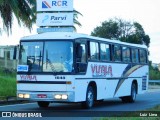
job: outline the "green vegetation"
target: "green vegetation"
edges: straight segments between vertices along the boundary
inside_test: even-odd
[[[160,70],[159,72],[158,68],[153,68],[151,64],[153,63],[151,62],[149,62],[149,79],[152,80],[160,80]]]
[[[125,42],[137,44],[145,44],[148,48],[150,43],[150,39],[149,35],[146,34],[142,26],[142,25],[137,22],[131,22],[123,20],[118,18],[113,18],[115,19],[110,19],[103,22],[102,23],[101,25],[96,27],[91,33],[92,36],[94,36],[110,39],[114,39],[119,40]]]
[[[153,108],[146,110],[149,111],[160,111],[160,105],[158,105]]]
[[[3,97],[12,96],[16,96],[16,79],[14,78],[8,78],[10,77],[2,78],[0,76],[0,87],[1,85],[0,90],[0,96],[5,96]]]
[[[110,117],[108,118],[102,118],[98,120],[159,120],[159,118],[157,117]],[[97,120],[99,119],[94,119]]]
[[[18,22],[18,23],[20,26],[24,26],[30,29],[28,30],[31,30],[33,24],[35,23],[36,17],[35,10],[36,12],[36,1],[34,0],[0,0],[0,13],[2,22],[2,26],[3,26],[2,30],[6,31],[8,34],[9,36],[9,33],[12,33],[12,25],[14,24],[13,19],[13,17],[14,15]]]
[[[159,116],[160,109],[160,105],[158,105],[152,108],[148,109],[145,110],[140,112],[135,112],[137,111],[130,113],[128,113],[121,115],[122,117],[103,117],[105,118],[95,119],[98,120],[159,120],[159,119],[158,115]],[[153,114],[157,114],[158,116],[156,117],[145,117],[141,116],[140,118],[140,113],[143,113],[141,114],[146,113],[148,114],[153,112]],[[127,116],[125,117],[122,116]]]
[[[98,120],[154,120],[156,119],[154,118],[155,119],[150,119],[146,117],[145,118],[139,117],[110,117],[108,118],[102,118]],[[97,120],[99,119],[95,119]],[[157,120],[158,120],[158,119],[157,118]]]
[[[5,98],[9,96],[16,96],[16,72],[12,70],[13,71],[6,69],[4,69],[0,68],[0,97]]]

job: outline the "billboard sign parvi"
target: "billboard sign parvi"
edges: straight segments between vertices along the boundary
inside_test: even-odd
[[[36,20],[37,26],[73,26],[73,13],[38,13],[37,16],[37,22]]]

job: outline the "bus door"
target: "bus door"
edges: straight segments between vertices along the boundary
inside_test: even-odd
[[[76,56],[75,54],[76,58],[76,73],[85,73],[87,68],[87,45],[86,40],[76,40],[76,46],[75,44],[76,50],[76,54],[75,52]]]

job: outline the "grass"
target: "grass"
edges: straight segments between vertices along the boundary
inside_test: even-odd
[[[6,97],[11,96],[16,96],[16,79],[15,78],[7,77],[4,78],[0,77],[0,96]]]
[[[6,71],[1,68],[0,69],[0,99],[3,99],[10,96],[16,96],[16,73],[12,71],[13,72],[9,71]]]
[[[160,105],[158,105],[153,108],[148,109],[147,111],[159,111],[160,113]]]
[[[160,105],[158,105],[154,107],[149,109],[143,110],[145,111],[137,112],[135,110],[135,112],[123,114],[121,116],[123,117],[107,117],[96,119],[94,120],[160,120],[159,113],[160,115]],[[151,113],[159,115],[157,116],[159,117],[148,117],[150,116],[144,117],[140,116],[140,113],[144,113],[148,114]]]
[[[106,117],[108,118],[104,118],[94,119],[97,120],[160,120],[160,118],[158,117]]]

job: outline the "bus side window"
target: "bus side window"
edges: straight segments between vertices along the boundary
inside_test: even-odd
[[[132,62],[135,63],[139,63],[139,58],[138,49],[132,48],[132,53],[131,51],[132,55]]]
[[[86,56],[86,45],[81,43],[78,43],[76,47],[76,56],[77,70],[78,73],[82,73],[86,72],[87,65]]]
[[[113,48],[113,57],[114,61],[119,62],[121,62],[122,58],[122,55],[121,46],[117,45],[114,45]]]
[[[111,60],[110,57],[110,45],[109,44],[105,44],[101,43],[100,46],[100,60],[105,61],[110,61]]]
[[[99,60],[99,46],[97,42],[90,42],[90,59],[93,60]]]
[[[146,56],[146,51],[141,49],[139,50],[140,54],[140,63],[147,63],[147,56],[146,58],[147,54]]]
[[[86,48],[85,44],[78,44],[77,47],[77,62],[86,63]]]
[[[123,62],[131,62],[130,52],[130,48],[126,47],[122,47],[122,52],[123,58]]]

